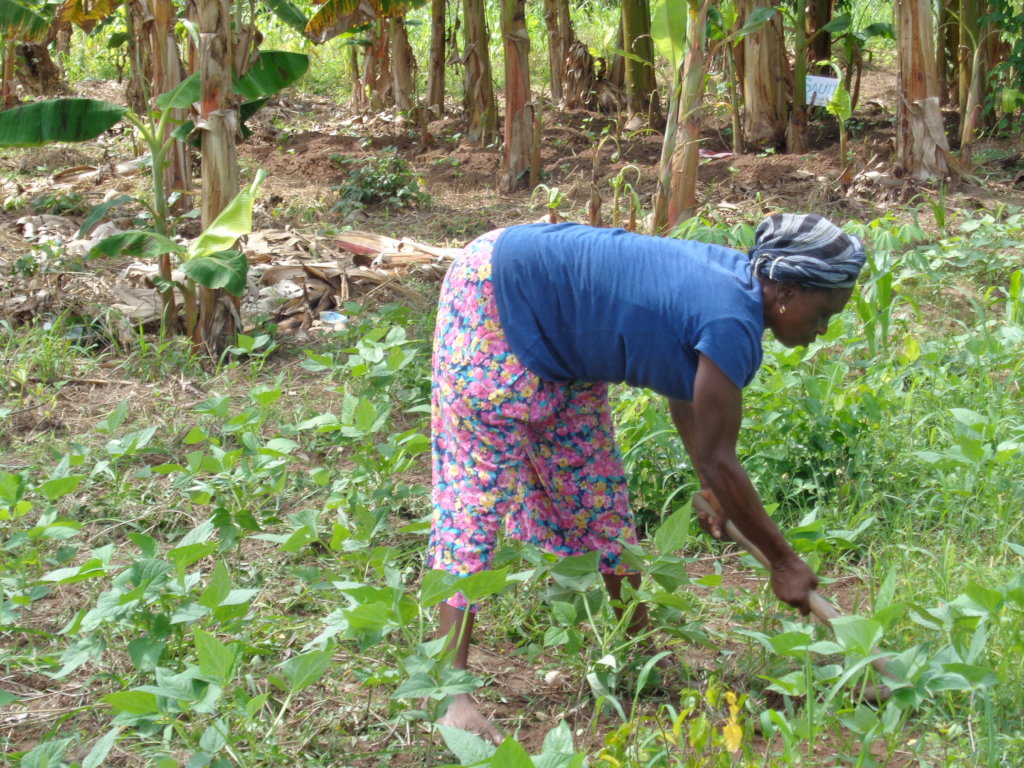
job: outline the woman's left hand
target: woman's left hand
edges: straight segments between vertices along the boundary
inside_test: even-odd
[[[705,487],[700,489],[700,495],[708,504],[714,512],[714,515],[709,515],[706,510],[697,508],[697,519],[702,529],[714,538],[721,541],[730,541],[725,527],[728,520],[717,498],[711,490]]]

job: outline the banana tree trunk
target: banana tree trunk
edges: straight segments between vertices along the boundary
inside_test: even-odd
[[[957,60],[957,46],[959,31],[957,19],[959,0],[939,0],[937,11],[936,48],[936,68],[940,102],[941,106],[956,100],[956,90],[955,64]]]
[[[230,0],[199,0],[199,69],[201,82],[198,126],[201,130],[202,210],[202,225],[205,230],[227,205],[238,191],[238,166],[236,150],[236,137],[239,130],[239,119],[232,88],[232,67],[234,59]],[[190,329],[193,342],[217,356],[221,353],[239,330],[239,300],[223,290],[198,286],[198,317]]]
[[[770,20],[753,33],[743,38],[742,77],[744,100],[744,138],[747,147],[766,148],[780,147],[784,144],[787,124],[785,105],[786,75],[787,69],[781,15],[776,13]],[[738,0],[741,19],[748,19],[756,8],[773,6],[772,0]]]
[[[465,80],[464,103],[468,122],[466,134],[469,141],[485,145],[492,143],[497,137],[497,109],[494,92],[489,53],[484,0],[464,0],[464,68]]]
[[[801,0],[797,1],[795,11],[793,86],[792,91],[793,97],[786,137],[786,151],[790,154],[803,154],[807,152],[807,122],[806,89],[808,40],[806,32],[806,7]]]
[[[935,68],[934,37],[930,0],[897,0],[896,9],[898,28],[898,102],[896,128],[897,161],[914,180],[927,180],[945,177],[949,171],[948,156],[948,144],[939,107],[938,78]]]
[[[553,103],[560,104],[563,98],[563,74],[565,58],[561,41],[561,31],[559,25],[558,7],[557,0],[544,0],[544,18],[547,35],[548,58],[550,74],[551,99]]]
[[[831,59],[831,34],[826,31],[820,31],[832,20],[834,0],[809,0],[803,11],[799,7],[801,3],[797,3],[797,14],[806,13],[806,23],[797,25],[798,30],[806,28],[810,43],[807,51],[809,64],[819,61],[827,61]],[[830,73],[830,69],[826,66],[821,68],[824,73]]]
[[[389,20],[391,44],[391,55],[393,79],[393,89],[395,105],[401,112],[411,113],[413,109],[413,94],[414,86],[413,70],[415,66],[413,51],[409,43],[407,31],[404,18],[396,16]]]
[[[529,55],[530,41],[526,26],[526,0],[502,0],[501,15],[502,36],[504,48],[506,93],[506,108],[504,132],[504,164],[498,190],[507,193],[526,188],[531,182],[530,171],[533,154],[534,122],[534,109],[530,99]]]
[[[384,20],[379,19],[375,22],[370,44],[366,51],[365,59],[364,80],[369,91],[369,109],[377,113],[383,110],[392,103],[392,88],[393,80],[391,74],[389,44],[389,28]]]
[[[446,0],[431,0],[431,32],[428,65],[426,97],[426,108],[432,117],[441,118],[444,113],[445,79],[445,42]]]
[[[644,116],[649,125],[661,122],[661,113],[654,68],[654,47],[651,32],[651,22],[650,5],[648,0],[623,0],[621,7],[622,23],[623,49],[637,56],[640,60],[626,57],[624,63],[624,79],[628,112],[630,116]]]
[[[360,51],[365,49],[361,46],[353,44],[346,47],[353,108],[358,112],[365,112],[368,108],[368,102],[366,88],[363,78],[363,72],[360,65],[359,56]]]
[[[688,0],[687,50],[672,98],[659,169],[658,189],[655,196],[652,233],[659,234],[669,231],[694,214],[697,207],[696,187],[701,133],[702,106],[706,69],[706,38],[707,18],[710,0]]]
[[[981,41],[981,26],[979,22],[981,10],[982,0],[961,0],[960,5],[958,34],[959,38],[958,53],[958,105],[962,119],[966,119],[968,114],[966,110],[973,78],[973,72],[974,54]]]

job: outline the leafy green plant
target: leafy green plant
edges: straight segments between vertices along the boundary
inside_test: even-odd
[[[346,215],[371,205],[382,205],[387,209],[414,206],[422,206],[430,204],[430,196],[422,187],[422,181],[415,173],[407,160],[398,155],[397,150],[390,148],[367,157],[346,157],[338,155],[331,155],[332,162],[348,170],[345,182],[332,188],[340,195],[334,209]]]

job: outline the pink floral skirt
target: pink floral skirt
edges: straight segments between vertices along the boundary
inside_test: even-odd
[[[500,230],[488,233],[469,244],[452,265],[442,285],[434,342],[432,392],[433,519],[428,552],[428,567],[466,576],[489,568],[502,521],[507,535],[557,555],[575,555],[599,551],[601,573],[623,575],[633,571],[620,561],[621,541],[636,542],[621,458],[614,439],[606,383],[559,383],[543,380],[526,369],[510,350],[499,320],[491,278],[491,255]],[[447,603],[465,609],[468,601],[458,593]]]

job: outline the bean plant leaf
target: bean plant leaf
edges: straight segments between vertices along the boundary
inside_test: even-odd
[[[517,740],[507,737],[497,749],[490,762],[491,768],[534,768],[534,763],[525,749]]]
[[[0,111],[0,146],[15,147],[39,146],[55,142],[80,142],[94,139],[120,121],[127,111],[126,107],[100,100],[80,98],[41,101]]]
[[[115,711],[138,715],[154,714],[159,711],[156,694],[148,691],[136,690],[129,690],[103,695],[102,700],[109,704]]]
[[[579,556],[564,557],[552,568],[551,573],[556,583],[563,588],[584,591],[597,583],[599,577],[597,568],[598,564],[598,552],[592,552]]]
[[[420,588],[420,602],[423,607],[431,607],[452,596],[456,591],[457,587],[456,582],[458,577],[440,570],[429,570],[423,577]]]
[[[200,285],[213,289],[222,288],[234,296],[241,296],[245,291],[248,266],[245,254],[240,251],[230,250],[192,259],[182,264],[182,271],[190,278]]]
[[[456,757],[463,766],[474,765],[491,759],[497,749],[494,745],[473,733],[462,729],[436,723],[435,728],[441,735],[447,747]]]
[[[71,736],[66,738],[44,741],[21,757],[20,764],[21,768],[55,768],[63,764],[62,759],[72,740]]]
[[[679,509],[661,523],[655,534],[655,544],[659,553],[664,554],[670,554],[682,548],[689,537],[689,531],[691,516],[691,508],[689,504]]]
[[[312,651],[294,656],[278,666],[289,684],[289,691],[293,693],[300,691],[315,683],[322,677],[329,667],[332,661],[332,654],[330,650],[323,650],[319,651]]]
[[[832,625],[838,643],[848,650],[864,655],[870,655],[875,647],[881,642],[883,632],[882,625],[878,622],[867,618],[856,616],[843,616],[832,619]]]
[[[82,762],[82,768],[99,768],[104,765],[107,757],[123,727],[119,726],[110,730],[96,741],[91,749]]]
[[[40,485],[36,490],[44,496],[48,501],[54,501],[75,491],[84,478],[84,475],[73,475],[61,478],[55,478],[47,481]]]

